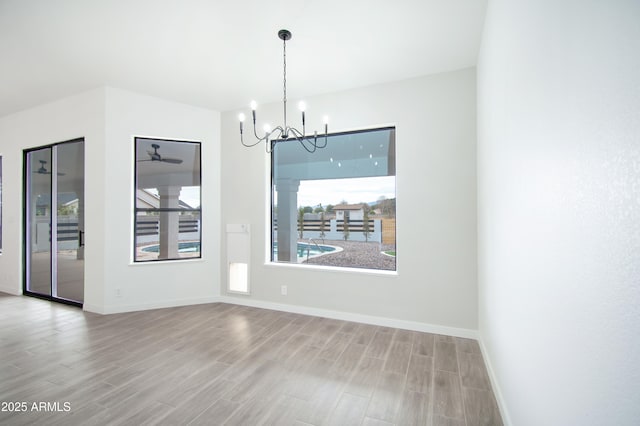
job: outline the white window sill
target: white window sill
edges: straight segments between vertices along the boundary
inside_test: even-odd
[[[342,267],[337,267],[321,265],[295,264],[291,263],[266,261],[263,266],[270,268],[275,268],[294,269],[312,271],[323,271],[354,274],[360,274],[380,276],[389,277],[393,278],[399,275],[397,270],[395,271],[371,269]]]

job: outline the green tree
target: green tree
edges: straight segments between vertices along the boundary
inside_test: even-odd
[[[303,208],[304,212],[305,213],[313,213],[313,208],[310,206],[306,206]]]
[[[314,209],[314,213],[324,213],[324,209],[321,204],[319,206]]]
[[[74,208],[74,206],[68,205],[63,205],[58,207],[58,215],[63,216],[71,216],[77,214],[77,208]]]
[[[325,208],[325,212],[328,213],[333,213],[334,206],[332,204],[328,204]]]
[[[387,199],[385,196],[381,196],[378,200],[377,206],[380,210],[382,215],[390,218],[395,217],[396,203],[396,198],[391,199]]]
[[[388,202],[388,206],[387,208],[389,217],[395,217],[396,215],[396,198],[394,198],[387,200]]]

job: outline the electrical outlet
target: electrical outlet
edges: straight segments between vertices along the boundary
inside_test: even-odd
[[[287,294],[287,285],[281,285],[281,295],[286,296]]]
[[[116,297],[118,298],[122,297],[122,293],[121,288],[116,288],[115,293]]]

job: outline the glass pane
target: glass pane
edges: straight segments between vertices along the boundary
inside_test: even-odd
[[[140,261],[170,259],[197,258],[201,256],[200,241],[200,211],[189,211],[187,212],[138,212],[136,216],[136,251],[135,260]],[[168,229],[177,225],[177,229]]]
[[[51,147],[39,150],[32,151],[27,154],[27,237],[28,244],[27,261],[27,290],[36,293],[51,296],[51,290],[51,183],[51,172],[52,152]]]
[[[200,206],[201,202],[200,175],[200,143],[140,138],[135,139],[136,166],[136,231],[134,260],[139,261],[173,259],[179,259],[187,257],[200,257]]]
[[[84,142],[73,142],[59,145],[55,147],[57,151],[56,198],[57,214],[56,229],[57,239],[56,246],[57,260],[56,281],[54,287],[54,296],[82,303],[84,294]]]
[[[309,153],[295,140],[284,141],[277,143],[272,155],[273,172],[272,183],[272,230],[273,240],[271,257],[273,261],[371,269],[396,270],[395,211],[396,194],[395,159],[395,128],[381,129],[330,135],[325,147]]]
[[[200,208],[200,143],[171,141],[152,139],[136,138],[136,190],[144,192],[136,197],[136,208],[159,208],[159,190],[168,191],[172,189],[176,192],[180,206],[187,208]]]

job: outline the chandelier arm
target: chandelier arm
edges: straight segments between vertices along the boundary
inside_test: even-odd
[[[244,142],[242,135],[241,136],[241,142],[243,146],[247,147],[251,147],[255,146],[261,142],[263,141],[261,140],[257,140],[253,143],[248,143]]]
[[[285,132],[285,128],[284,130],[281,126],[277,126],[270,132],[269,133],[269,137],[277,131],[279,132],[278,136],[271,139],[280,139]]]
[[[264,140],[264,137],[262,137],[258,136],[256,128],[256,121],[254,117],[253,124],[253,132],[256,139],[258,139],[259,142]],[[255,115],[254,116],[255,118]]]
[[[281,126],[278,126],[272,130],[261,137],[257,135],[257,131],[254,127],[254,133],[256,140],[254,143],[249,144],[244,142],[242,132],[241,135],[241,141],[244,146],[248,147],[252,147],[264,141],[268,143],[270,139],[271,135],[272,135],[278,131],[279,131],[279,135],[274,139],[276,139],[280,138],[283,133],[283,130]]]
[[[317,147],[314,142],[313,142],[309,139],[301,138],[297,138],[297,139],[301,145],[306,151],[310,153],[314,153],[317,149]],[[305,145],[305,141],[306,141],[310,144],[312,148],[308,147],[306,143]]]
[[[303,147],[307,152],[312,153],[316,151],[318,147],[315,138],[312,141],[311,137],[308,137],[303,134],[301,134],[298,130],[294,128],[290,128],[291,131],[296,139]],[[306,145],[311,145],[312,148],[310,148]]]
[[[324,138],[324,143],[322,145],[316,144],[317,148],[321,149],[326,147],[327,145],[328,134],[325,131]],[[316,133],[316,141],[317,139],[317,131]]]
[[[281,139],[283,134],[284,130],[281,126],[278,126],[275,128],[265,136],[266,143],[265,144],[265,149],[267,154],[270,154],[273,150],[278,141],[278,139]],[[277,130],[278,134],[275,138],[269,139],[269,135],[270,136],[276,132]]]
[[[246,147],[252,147],[258,145],[263,139],[257,137],[257,134],[256,137],[256,141],[252,143],[247,143],[244,141],[242,128],[241,127],[240,137],[242,145]],[[254,128],[254,135],[255,133],[255,126]]]
[[[317,131],[315,131],[313,137],[313,142],[311,142],[311,136],[305,138],[314,146],[313,152],[314,150],[314,152],[318,149],[322,149],[326,147],[327,146],[327,142],[328,136],[326,132],[324,135],[324,142],[320,144],[318,142],[318,135]]]
[[[266,140],[268,146],[270,141],[271,141],[274,146],[278,139],[281,139],[284,131],[284,129],[280,126],[275,127],[275,128],[265,135],[264,139]],[[273,138],[272,135],[276,135]],[[277,131],[277,136],[276,134]]]
[[[264,136],[260,137],[257,133],[257,129],[254,121],[254,124],[253,129],[255,138],[260,142],[267,140],[270,135],[276,130],[280,128],[279,126],[275,128],[270,132],[265,132]]]
[[[300,140],[301,139],[305,139],[307,138],[304,133],[302,133],[298,130],[296,128],[290,127],[289,130],[294,135],[296,139]]]
[[[313,136],[311,135],[306,135],[304,128],[302,132],[295,128],[291,127],[290,130],[291,131],[296,134],[296,138],[300,139],[304,139],[315,145],[315,141],[317,138],[317,131]],[[312,139],[314,140],[312,143]]]

